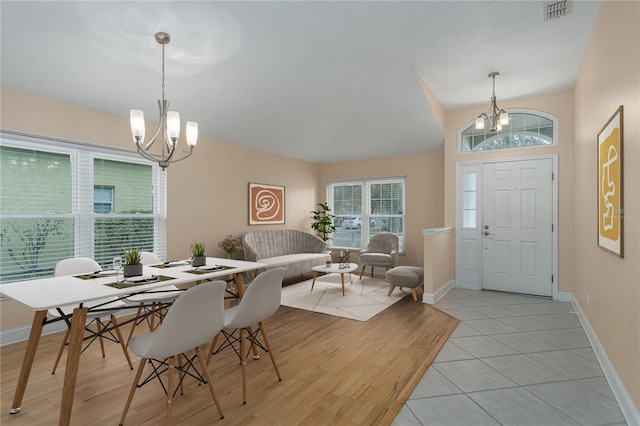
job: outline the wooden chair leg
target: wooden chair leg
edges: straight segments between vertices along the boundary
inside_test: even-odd
[[[363,265],[362,270],[360,274],[360,275],[359,279],[361,280],[363,275],[365,271],[366,266]]]
[[[210,360],[212,356],[220,334],[220,331],[213,339],[210,347],[208,355],[206,360],[206,364],[209,365]]]
[[[65,335],[63,339],[58,353],[53,367],[52,372],[51,374],[55,374],[58,365],[65,347],[67,344],[70,332],[71,329],[68,327],[65,333]]]
[[[375,276],[374,275],[374,268],[372,265],[371,270],[371,277]]]
[[[111,317],[111,321],[114,327],[116,333],[117,339],[118,339],[124,354],[126,358],[131,370],[133,370],[133,365],[129,356],[128,350],[127,349],[127,345],[123,339],[121,334],[120,329],[115,316],[112,313]]]
[[[196,354],[200,364],[201,368],[203,371],[203,375],[207,383],[211,394],[216,406],[221,419],[225,418],[224,417],[217,395],[213,386],[212,380],[209,373],[207,364],[205,364],[203,355],[199,347],[196,350]]]
[[[141,360],[135,377],[126,403],[124,409],[123,413],[121,417],[119,425],[122,426],[126,417],[128,410],[129,409],[135,392],[139,381],[143,372],[145,366],[148,360],[143,358]]]
[[[134,331],[137,326],[138,319],[142,311],[144,304],[145,303],[140,303],[140,304],[136,313],[135,318],[136,318],[132,323],[132,324],[126,343],[127,347],[131,339],[134,333]]]
[[[149,325],[151,333],[155,328],[155,318],[158,305],[157,303],[153,303],[151,308],[150,321]]]
[[[183,377],[181,377],[183,374],[181,370],[182,364],[182,354],[178,354],[177,357],[177,363],[179,370],[180,371],[181,371],[181,375],[179,375],[178,379],[180,383],[180,395],[184,395],[184,381]],[[186,376],[186,374],[183,375]]]
[[[275,360],[265,329],[262,322],[258,324],[265,343],[265,345],[270,356],[274,369],[279,380],[280,382],[282,379],[277,366]]]
[[[101,333],[99,336],[99,342],[101,349],[103,359],[106,355],[105,356],[104,341],[103,336]],[[98,333],[100,333],[102,330],[103,326],[100,320],[100,318],[96,318],[96,325]]]
[[[392,285],[391,284],[388,292],[388,296],[392,296],[391,295],[396,286]]]

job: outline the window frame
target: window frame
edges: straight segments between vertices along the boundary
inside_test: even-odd
[[[326,183],[326,199],[333,215],[339,218],[355,217],[360,217],[361,221],[361,225],[358,229],[360,232],[360,247],[348,247],[330,244],[329,249],[359,250],[365,248],[368,244],[372,236],[370,222],[376,218],[400,218],[402,226],[402,233],[399,233],[399,254],[404,255],[406,250],[406,176],[390,176],[386,177],[363,178],[328,181]],[[398,214],[371,213],[371,187],[375,184],[385,184],[401,183],[402,187],[402,213]],[[359,184],[362,188],[361,192],[360,213],[352,213],[338,214],[335,209],[334,190],[335,186],[355,186]]]
[[[0,214],[1,219],[60,217],[72,219],[74,224],[73,247],[73,256],[78,256],[94,258],[96,219],[102,217],[130,217],[141,218],[139,214],[133,215],[110,213],[95,213],[94,208],[94,190],[93,167],[96,159],[108,160],[150,166],[152,183],[152,212],[143,216],[153,220],[153,242],[154,252],[164,259],[166,252],[166,194],[166,175],[155,162],[142,158],[133,151],[115,147],[110,147],[79,141],[72,141],[44,136],[27,134],[2,130],[0,134],[0,146],[4,147],[69,155],[71,170],[71,212],[66,214],[51,214],[44,212],[33,214]],[[0,282],[13,282],[22,280]],[[113,198],[112,205],[116,202]]]

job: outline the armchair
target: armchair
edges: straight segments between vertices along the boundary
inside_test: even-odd
[[[398,263],[398,256],[399,242],[397,234],[389,232],[379,232],[372,237],[367,247],[360,251],[360,264],[363,265],[360,277],[361,280],[367,266],[371,266],[371,276],[373,276],[374,267],[384,267],[387,271]]]

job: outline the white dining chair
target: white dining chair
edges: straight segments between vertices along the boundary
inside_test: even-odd
[[[224,293],[227,284],[223,281],[212,281],[190,288],[178,297],[157,330],[147,334],[133,337],[129,343],[130,350],[141,358],[119,425],[123,425],[136,389],[156,378],[161,382],[167,398],[167,424],[171,424],[172,407],[174,397],[182,387],[184,379],[188,376],[207,384],[218,411],[220,418],[224,417],[200,346],[210,341],[221,329],[224,324]],[[144,368],[148,362],[153,367],[150,376],[140,381]],[[166,387],[161,378],[161,374],[168,370],[168,378]],[[200,372],[195,364],[196,357],[200,367]],[[186,353],[192,350],[196,351],[194,355]],[[176,381],[175,375],[176,369],[179,374]]]
[[[99,341],[103,357],[105,357],[104,342],[105,339],[120,344],[124,353],[130,368],[133,368],[126,346],[119,329],[115,314],[120,308],[124,308],[127,305],[123,302],[114,298],[93,300],[88,307],[87,322],[84,330],[89,334],[84,339],[89,341],[82,350],[83,353],[97,338]],[[54,277],[68,275],[74,275],[92,273],[98,272],[102,270],[99,264],[92,259],[82,257],[64,259],[56,263],[54,270]],[[48,310],[48,314],[56,319],[64,316],[70,317],[67,323],[67,329],[59,350],[51,374],[55,374],[58,365],[65,347],[67,346],[70,332],[70,321],[74,321],[72,315],[75,305],[71,305]],[[92,312],[91,308],[109,310],[108,313],[102,312]],[[97,332],[90,328],[91,324],[95,322]],[[115,336],[109,329],[112,324],[114,328]],[[110,318],[106,323],[102,322],[104,317]]]
[[[279,308],[281,301],[281,290],[285,269],[280,267],[267,270],[256,277],[248,287],[238,305],[228,308],[225,312],[224,328],[217,334],[212,341],[207,360],[208,365],[212,355],[231,346],[239,357],[242,368],[243,404],[246,404],[246,357],[257,347],[269,353],[278,381],[282,380],[273,354],[263,322],[274,314]],[[217,343],[220,333],[224,337],[224,341],[216,348]],[[246,348],[246,339],[250,342],[249,349]],[[239,343],[239,348],[235,347],[235,343]],[[260,357],[254,355],[254,360]],[[263,342],[258,339],[261,335]],[[259,327],[253,330],[254,325]]]
[[[127,340],[127,345],[131,339],[137,326],[144,321],[146,321],[151,332],[156,328],[155,319],[158,318],[158,324],[162,321],[171,303],[173,303],[177,297],[181,295],[184,291],[173,285],[168,285],[148,292],[132,295],[124,299],[127,304],[138,304],[138,309],[135,316],[136,320],[132,321],[132,325]],[[142,265],[151,265],[163,263],[155,253],[143,251],[140,252],[141,258]]]

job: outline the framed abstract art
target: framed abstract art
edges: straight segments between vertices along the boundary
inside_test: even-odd
[[[624,253],[623,248],[623,129],[623,106],[621,105],[602,128],[597,137],[598,185],[598,246],[613,253],[622,258]]]
[[[272,224],[285,224],[285,186],[280,186],[255,183],[249,183],[249,225]]]

